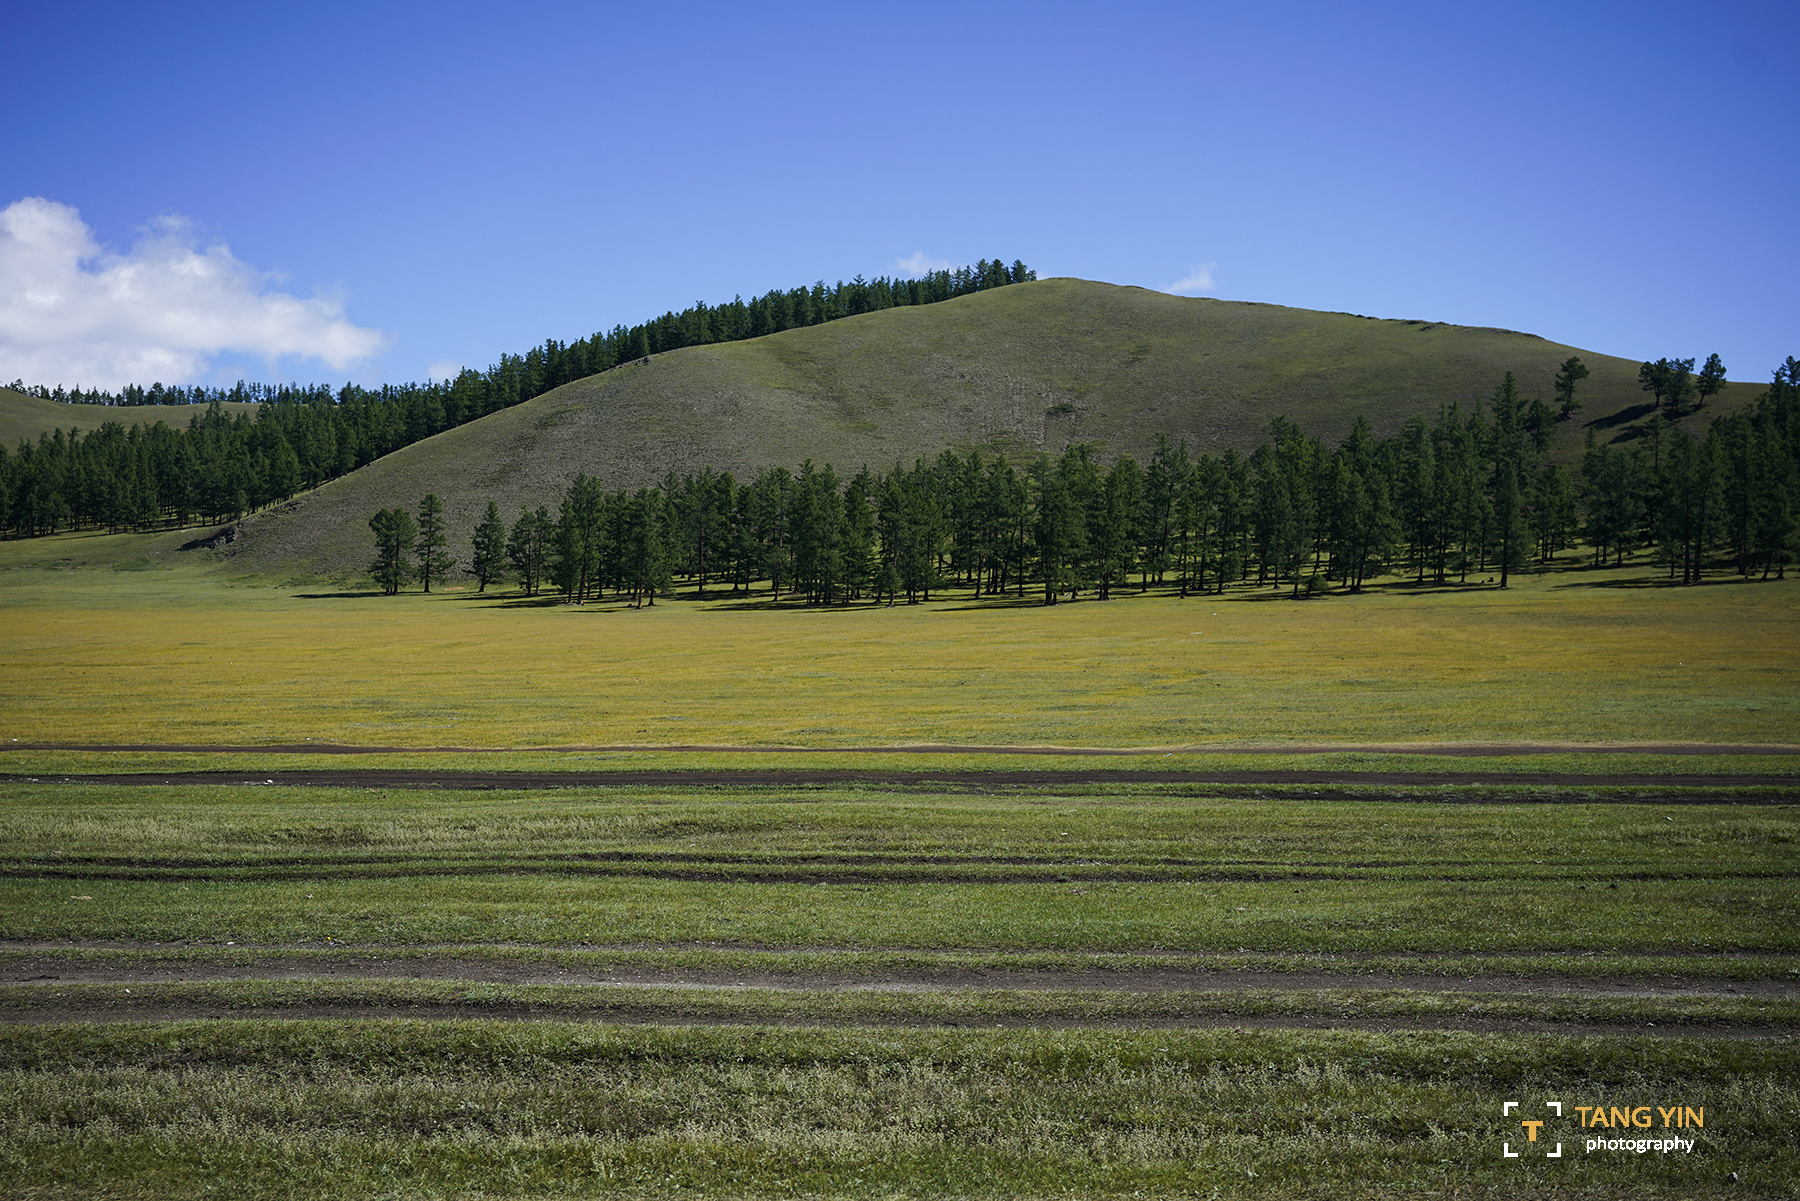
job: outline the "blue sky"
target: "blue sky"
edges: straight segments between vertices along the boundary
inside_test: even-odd
[[[1800,103],[1793,64],[1800,14],[1795,5],[912,4],[892,10],[850,5],[92,4],[6,5],[0,28],[15,65],[0,123],[0,378],[111,386],[149,370],[209,383],[245,378],[404,380],[736,294],[894,271],[914,256],[957,264],[997,255],[1055,274],[1311,308],[1514,328],[1631,359],[1721,353],[1733,378],[1761,380],[1800,345]]]

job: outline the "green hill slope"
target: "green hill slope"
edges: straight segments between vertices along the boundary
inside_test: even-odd
[[[152,424],[160,420],[174,428],[186,428],[190,419],[204,412],[204,407],[188,405],[126,406],[76,405],[38,398],[7,388],[0,388],[0,444],[11,454],[22,437],[35,442],[40,435],[57,429],[91,431],[112,420],[124,424]],[[221,406],[229,416],[245,411],[254,416],[257,405],[227,402]]]
[[[1636,383],[1638,364],[1513,332],[1192,298],[1071,279],[1055,279],[1006,287],[926,307],[892,309],[749,341],[683,349],[574,382],[523,404],[417,443],[255,521],[234,548],[241,570],[358,573],[372,554],[367,518],[383,506],[414,506],[426,491],[442,496],[458,554],[488,500],[496,500],[509,523],[524,505],[554,504],[578,470],[598,476],[608,488],[637,487],[708,465],[746,478],[766,466],[829,462],[842,471],[972,448],[1022,457],[1092,440],[1108,458],[1124,452],[1146,459],[1160,433],[1200,454],[1255,447],[1277,414],[1334,443],[1361,413],[1384,435],[1445,402],[1484,403],[1508,369],[1517,373],[1523,393],[1550,399],[1555,369],[1577,353],[1593,372],[1578,392],[1585,418],[1614,438],[1648,399]],[[1696,422],[1755,395],[1761,387],[1733,385]],[[1583,430],[1579,420],[1560,430],[1560,458],[1578,457]]]

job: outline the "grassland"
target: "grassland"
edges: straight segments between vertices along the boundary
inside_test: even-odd
[[[5,1110],[3,1170],[32,1196],[117,1195],[287,1197],[665,1195],[797,1196],[1520,1196],[1790,1196],[1796,1061],[1792,1047],[1667,1041],[1650,1056],[1640,1044],[1582,1039],[1269,1032],[1022,1031],[853,1033],[399,1022],[357,1026],[229,1024],[70,1028],[0,1044],[17,1104]],[[1689,1153],[1502,1159],[1502,1101],[1561,1097],[1569,1104],[1683,1102],[1706,1109],[1708,1124]]]
[[[403,449],[252,524],[250,536],[232,547],[246,571],[354,575],[367,561],[366,521],[381,507],[414,506],[427,491],[442,496],[453,537],[464,540],[492,499],[510,522],[522,507],[554,502],[578,470],[598,477],[608,489],[640,487],[707,466],[746,478],[768,467],[830,463],[847,472],[975,448],[1020,458],[1082,441],[1147,460],[1160,434],[1202,453],[1253,449],[1278,414],[1335,444],[1361,414],[1384,436],[1413,416],[1433,417],[1443,403],[1485,404],[1506,371],[1516,372],[1525,395],[1550,399],[1557,365],[1577,353],[1593,372],[1582,384],[1583,420],[1563,425],[1551,454],[1573,466],[1588,422],[1602,441],[1634,438],[1652,407],[1636,381],[1639,364],[1515,332],[1175,296],[1081,280],[1055,279],[998,289],[931,306],[888,310],[744,342],[682,349],[566,385],[524,404]],[[1737,383],[1686,422],[1692,430],[1763,391],[1761,384]]]
[[[314,585],[273,588],[204,573],[172,548],[157,556],[129,537],[99,535],[6,544],[0,551],[0,742],[290,744],[310,739],[397,746],[523,747],[676,744],[839,747],[925,743],[1131,747],[1202,751],[1210,744],[1385,743],[1492,741],[1791,743],[1800,727],[1800,612],[1793,580],[1661,588],[1651,568],[1520,577],[1515,588],[1432,591],[1391,581],[1365,595],[1296,603],[1256,589],[1185,601],[1158,595],[1059,606],[975,607],[958,598],[929,605],[810,611],[718,600],[665,602],[638,612],[611,603],[576,607],[466,590],[389,598]]]
[[[391,944],[688,944],[998,951],[1539,954],[1587,951],[1800,954],[1800,899],[1792,890],[1800,826],[1791,807],[1473,804],[1455,788],[1440,803],[1201,797],[1188,788],[1097,786],[962,797],[893,789],[711,789],[699,795],[634,788],[517,793],[216,788],[115,788],[42,784],[11,787],[0,845],[0,939],[41,942],[123,939],[146,943],[310,945],[342,940]]]
[[[1793,807],[1590,803],[1512,805],[1453,789],[1438,803],[1215,797],[1156,787],[1015,790],[989,796],[900,789],[609,789],[495,793],[15,784],[0,790],[0,970],[12,984],[0,993],[0,1182],[14,1196],[414,1196],[705,1195],[1244,1196],[1791,1195],[1800,963]],[[1564,1161],[1503,1159],[1502,1101],[1702,1106],[1692,1153],[1585,1155],[1573,1120],[1547,1133],[1568,1143]]]
[[[467,592],[390,598],[226,576],[167,538],[82,536],[0,546],[0,772],[40,778],[0,780],[0,1194],[23,1197],[926,1196],[1795,1196],[1800,1190],[1800,888],[1800,754],[1432,754],[1444,742],[1792,744],[1800,670],[1794,582],[1662,587],[1646,569],[1527,576],[1509,591],[1389,588],[1328,600],[1130,598],[1046,608],[941,604],[821,612],[720,600],[577,608]],[[1704,1107],[1691,1153],[1587,1152],[1577,1121],[1549,1129],[1565,1158],[1502,1157],[1522,1134],[1502,1102]],[[56,783],[61,773],[339,767],[566,773],[569,787],[533,788]],[[957,781],[686,785],[646,774],[681,767],[962,772]],[[1332,785],[1133,783],[1108,768],[1323,770]],[[309,740],[394,747],[380,756],[258,752]],[[96,743],[238,745],[238,752],[81,750]],[[998,771],[1086,770],[1082,782],[1023,785]],[[898,749],[924,741],[1016,749],[928,754]],[[1132,755],[1019,754],[1034,745],[1135,751]]]

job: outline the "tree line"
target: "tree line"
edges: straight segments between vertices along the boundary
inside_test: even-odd
[[[1549,435],[1532,427],[1533,408],[1508,372],[1485,407],[1443,406],[1433,420],[1411,419],[1394,438],[1376,438],[1362,418],[1334,448],[1279,418],[1252,454],[1199,455],[1163,438],[1145,466],[1126,455],[1104,465],[1088,443],[1020,464],[970,451],[842,477],[830,466],[770,467],[745,484],[708,468],[635,491],[606,491],[593,477],[577,475],[556,506],[528,507],[508,526],[492,501],[474,533],[465,567],[481,587],[512,580],[528,597],[554,587],[569,604],[608,597],[651,606],[682,578],[697,592],[748,594],[754,586],[813,605],[930,600],[933,590],[967,589],[976,597],[1039,597],[1049,605],[1089,592],[1098,599],[1160,586],[1187,596],[1254,584],[1300,596],[1335,588],[1357,593],[1372,579],[1393,574],[1421,583],[1508,582],[1511,573],[1553,560],[1585,538],[1600,566],[1648,549],[1680,581],[1695,582],[1706,567],[1781,576],[1794,556],[1800,491],[1800,363],[1790,357],[1755,406],[1714,421],[1703,439],[1676,428],[1628,449],[1590,444],[1575,476],[1543,458]],[[415,524],[403,510],[385,510],[370,521],[381,549],[371,571],[391,594],[414,577],[428,585],[454,568],[442,543],[441,506],[429,495],[422,504],[414,546],[382,532]]]
[[[379,386],[238,384],[231,388],[127,385],[119,393],[13,383],[22,393],[56,401],[116,406],[171,404],[205,405],[183,429],[105,422],[92,432],[55,430],[10,452],[0,445],[0,534],[29,537],[70,529],[143,530],[174,522],[230,520],[356,469],[392,451],[614,366],[681,347],[741,340],[891,307],[928,304],[1037,278],[1025,263],[982,259],[974,266],[933,272],[915,279],[881,277],[771,291],[760,297],[692,308],[564,344],[552,338],[522,355],[504,355],[484,373],[465,368],[454,380]],[[224,402],[256,402],[255,416],[226,416]]]

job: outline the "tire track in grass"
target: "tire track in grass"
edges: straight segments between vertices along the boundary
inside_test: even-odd
[[[1019,788],[1091,785],[1300,786],[1314,789],[1294,799],[1532,804],[1603,803],[1716,804],[1790,804],[1800,797],[1800,779],[1741,774],[1695,775],[1664,774],[1596,775],[1522,772],[1228,771],[1065,770],[1043,771],[947,771],[835,769],[730,769],[536,772],[514,771],[440,771],[405,769],[285,770],[239,770],[223,771],[107,773],[0,773],[0,784],[91,784],[121,786],[262,786],[419,789],[451,791],[527,791],[576,788],[794,788],[844,786],[951,789],[977,793],[1000,793]],[[1471,787],[1516,785],[1588,789],[1659,788],[1657,795],[1458,795],[1450,792],[1394,797],[1371,795],[1374,787]]]
[[[626,744],[517,747],[395,746],[306,741],[300,744],[96,744],[11,741],[6,749],[40,751],[357,755],[361,754],[596,753],[640,752],[734,754],[963,754],[1145,757],[1170,754],[1281,755],[1359,753],[1433,755],[1457,757],[1558,754],[1739,755],[1800,755],[1800,744],[1768,743],[1731,744],[1690,742],[1630,743],[1533,742],[1529,743],[1391,743],[1201,744],[1122,748],[1053,745],[924,743],[837,747],[790,745],[668,744]]]

